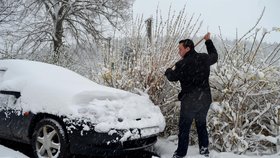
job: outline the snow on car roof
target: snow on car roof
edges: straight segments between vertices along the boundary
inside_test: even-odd
[[[86,92],[91,92],[96,98],[109,97],[121,98],[127,95],[131,95],[131,93],[97,84],[82,76],[74,72],[64,68],[57,66],[49,64],[39,62],[22,60],[2,60],[0,63],[0,69],[6,69],[6,71],[2,78],[2,81],[0,85],[0,90],[17,91],[21,93],[27,103],[32,104],[39,104],[42,106],[52,107],[57,108],[58,105],[64,107],[74,103],[78,103],[84,101],[80,99],[89,99],[82,96]],[[74,96],[80,96],[80,98]],[[110,95],[106,94],[109,93]]]
[[[32,111],[33,113],[46,112],[58,115],[64,115],[74,117],[84,117],[97,124],[95,129],[101,132],[107,132],[113,128],[117,129],[134,128],[142,128],[150,126],[158,126],[162,132],[165,125],[164,118],[160,111],[159,107],[154,105],[147,94],[138,95],[125,91],[100,85],[70,70],[57,66],[39,62],[23,60],[0,60],[0,69],[4,71],[0,71],[0,90],[17,91],[21,93],[20,101],[23,111]],[[134,121],[138,118],[142,118],[142,121]],[[121,117],[122,122],[118,121]]]

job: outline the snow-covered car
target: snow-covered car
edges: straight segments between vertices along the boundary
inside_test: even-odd
[[[164,130],[165,124],[164,118],[158,106],[154,105],[146,93],[135,94],[130,92],[104,86],[96,83],[70,70],[54,65],[39,62],[23,60],[11,60],[0,60],[0,138],[23,142],[32,145],[35,157],[66,157],[70,154],[95,155],[101,155],[106,154],[110,155],[129,150],[136,150],[145,148],[152,145],[156,142],[158,134]]]

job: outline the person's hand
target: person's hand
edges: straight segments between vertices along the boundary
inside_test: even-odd
[[[204,38],[205,40],[209,40],[210,38],[210,32],[206,33],[208,34],[205,34]]]
[[[164,75],[166,76],[166,75],[172,71],[172,68],[167,68]]]

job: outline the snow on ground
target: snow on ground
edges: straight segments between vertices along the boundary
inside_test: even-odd
[[[28,158],[28,157],[21,153],[12,149],[10,149],[2,145],[0,145],[0,158]]]
[[[177,145],[176,141],[172,141],[175,139],[168,140],[170,139],[165,139],[159,138],[157,143],[155,145],[155,149],[157,153],[162,157],[160,158],[171,158],[173,154],[177,147]],[[280,151],[278,154],[272,155],[263,156],[257,155],[252,153],[247,155],[239,155],[229,152],[224,152],[220,153],[212,150],[210,152],[210,158],[261,158],[279,158],[280,156]],[[184,158],[206,158],[203,156],[198,154],[198,146],[189,146],[188,153],[186,157]]]
[[[168,139],[159,138],[157,143],[155,145],[155,149],[157,153],[162,157],[160,158],[171,158],[177,146],[176,141],[175,142]],[[211,150],[210,153],[210,158],[278,158],[280,157],[280,153],[273,155],[261,156],[255,155],[257,154],[243,155],[237,155],[230,152],[225,152],[219,153],[215,151]],[[10,149],[4,146],[0,145],[0,158],[28,158],[28,157],[21,153],[12,149]],[[186,157],[184,158],[205,158],[205,157],[198,154],[198,147],[196,146],[190,146],[188,150],[188,153]],[[153,158],[158,158],[154,156]]]

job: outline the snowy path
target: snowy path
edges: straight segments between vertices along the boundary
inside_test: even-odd
[[[155,149],[161,156],[161,158],[171,158],[173,153],[176,148],[176,144],[166,139],[159,139],[157,143],[155,145]],[[210,151],[210,158],[278,158],[280,157],[280,153],[275,155],[264,156],[248,155],[236,155],[232,153],[219,153],[214,151]],[[27,156],[22,153],[18,151],[16,151],[17,149],[7,147],[0,144],[0,158],[28,158],[28,156]],[[198,150],[197,146],[190,146],[188,151],[188,155],[184,158],[205,158],[205,157],[198,154]],[[155,158],[157,157],[153,157],[151,158]]]

